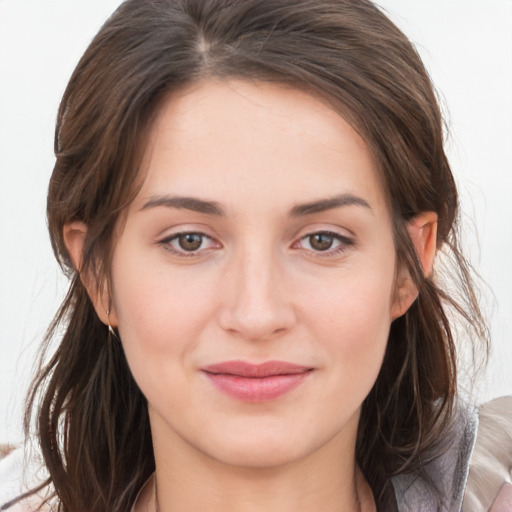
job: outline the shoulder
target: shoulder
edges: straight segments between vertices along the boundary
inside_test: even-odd
[[[36,496],[20,501],[9,507],[10,503],[29,489],[34,487],[45,478],[40,473],[40,466],[36,461],[35,457],[29,457],[23,447],[16,449],[6,457],[0,460],[0,511],[17,512],[33,512],[39,509],[41,501],[41,496]],[[41,512],[45,512],[45,508],[40,508]]]
[[[469,471],[463,505],[462,512],[499,512],[512,512],[512,396],[495,399],[481,406],[479,410],[479,422],[476,440],[469,464]]]
[[[21,493],[21,484],[24,461],[23,448],[18,448],[2,459],[0,461],[0,507],[14,498]],[[11,510],[17,510],[14,506]]]
[[[420,454],[421,462],[419,469],[411,473],[400,474],[391,478],[395,494],[398,512],[460,512],[469,466],[469,459],[475,442],[478,422],[477,408],[459,399],[454,406],[452,419],[443,436],[439,438],[438,444],[433,452]]]
[[[425,462],[420,473],[398,475],[392,478],[398,512],[430,512],[434,511],[467,512],[512,512],[512,397],[505,397],[491,401],[477,408],[461,400],[457,403],[453,423],[440,443],[441,451],[434,457]]]

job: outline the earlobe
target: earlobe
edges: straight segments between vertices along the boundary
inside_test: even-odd
[[[433,265],[437,247],[437,213],[429,211],[420,213],[411,220],[408,225],[408,231],[423,269],[424,276],[428,276],[432,273]],[[398,276],[396,289],[391,314],[393,320],[405,314],[416,298],[418,294],[418,290],[409,273],[405,268],[402,268]]]
[[[108,297],[108,293],[102,289],[98,289],[97,283],[95,277],[88,272],[84,272],[82,267],[83,261],[83,251],[88,229],[86,224],[82,222],[76,221],[64,225],[63,232],[64,241],[70,257],[75,268],[79,274],[81,280],[89,295],[100,320],[106,325],[113,327],[117,327],[117,317]]]
[[[397,280],[397,284],[394,295],[394,298],[391,310],[391,319],[393,320],[405,314],[417,297],[418,295],[418,290],[407,270],[403,269]]]

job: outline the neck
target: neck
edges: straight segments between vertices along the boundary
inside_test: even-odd
[[[314,509],[323,512],[368,512],[372,510],[373,498],[366,482],[355,462],[355,445],[358,417],[354,416],[345,429],[325,444],[293,457],[290,446],[286,446],[284,457],[279,452],[280,444],[274,443],[273,452],[267,454],[264,450],[252,449],[253,459],[241,459],[235,464],[220,460],[200,450],[194,445],[187,442],[170,429],[162,427],[157,418],[152,422],[153,442],[156,466],[156,492],[151,491],[152,500],[146,500],[147,507],[136,509],[146,512],[154,512],[158,502],[158,512],[181,512],[193,510],[204,510],[210,512],[260,512],[264,510],[278,510],[282,512],[309,512]],[[237,458],[231,454],[234,463]]]
[[[194,468],[157,463],[156,479],[148,485],[147,508],[141,509],[150,512],[180,512],[194,510],[206,510],[210,512],[254,512],[264,510],[278,510],[282,512],[296,512],[316,510],[324,512],[365,512],[374,510],[373,498],[371,491],[362,474],[353,461],[350,465],[337,460],[327,472],[325,467],[311,465],[308,460],[283,467],[250,469],[231,466],[223,467],[219,464],[200,464]]]
[[[154,473],[141,491],[131,512],[163,512],[159,504],[162,500],[158,498],[158,489],[156,476]],[[361,472],[356,470],[356,501],[354,510],[361,512],[376,512],[377,510],[371,491]],[[343,506],[338,503],[333,505],[332,510],[348,510]],[[327,510],[328,504],[322,503],[321,507],[322,511]],[[171,510],[177,510],[174,503]],[[236,511],[240,509],[237,504]],[[235,509],[232,505],[229,509]]]
[[[222,496],[220,492],[213,494],[204,490],[200,482],[195,482],[197,486],[194,495],[188,495],[182,492],[175,496],[164,484],[157,485],[156,474],[147,485],[145,504],[137,503],[136,512],[159,512],[193,510],[199,509],[214,512],[218,510],[238,512],[253,512],[268,509],[277,509],[283,512],[319,510],[323,512],[339,512],[340,510],[354,512],[373,512],[375,507],[371,493],[363,477],[359,482],[359,476],[355,476],[355,486],[348,492],[342,492],[338,489],[330,494],[331,500],[327,496],[324,489],[320,492],[311,491],[304,492],[302,488],[300,492],[283,489],[276,489],[275,481],[272,479],[272,489],[268,489],[266,485],[245,487],[243,492],[229,492]],[[170,499],[173,503],[168,505]],[[301,485],[295,481],[295,485]]]

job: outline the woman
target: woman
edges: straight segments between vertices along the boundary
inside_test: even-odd
[[[47,343],[59,332],[63,339],[34,382],[27,411],[27,430],[34,412],[48,480],[19,506],[76,511],[259,510],[458,510],[478,492],[466,484],[476,433],[476,412],[456,401],[456,358],[450,316],[458,312],[475,338],[485,340],[485,326],[474,298],[469,272],[456,240],[457,192],[443,148],[442,121],[429,78],[408,39],[368,1],[127,0],[101,29],[75,70],[61,104],[56,133],[56,163],[48,195],[49,227],[56,256],[71,277],[71,289],[51,328]],[[464,295],[459,301],[438,276],[435,254],[440,248],[453,260]],[[500,472],[486,488],[485,509],[508,492]]]

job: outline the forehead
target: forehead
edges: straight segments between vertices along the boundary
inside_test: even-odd
[[[240,81],[205,81],[193,85],[165,99],[150,132],[142,166],[145,179],[137,201],[144,201],[153,194],[170,193],[181,195],[218,195],[233,199],[250,191],[253,198],[257,193],[280,194],[274,198],[287,205],[296,199],[305,200],[346,192],[370,195],[374,202],[384,203],[384,192],[373,156],[365,142],[349,123],[323,101],[302,91],[276,84]]]

